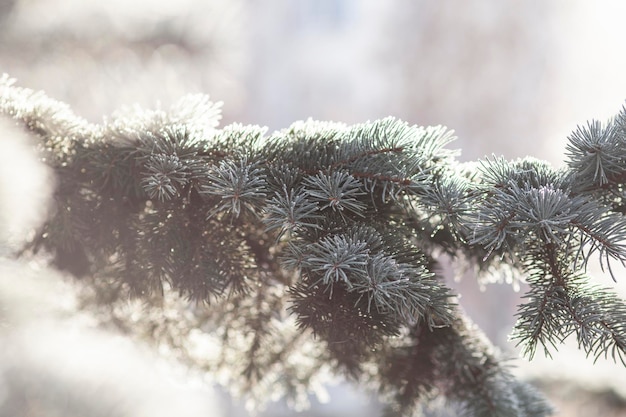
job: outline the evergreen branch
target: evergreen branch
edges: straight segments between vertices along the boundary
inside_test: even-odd
[[[510,164],[501,159],[483,161],[480,169],[482,174],[483,199],[477,201],[482,203],[475,212],[470,212],[466,218],[472,224],[470,244],[483,246],[490,253],[504,248],[513,253],[519,247],[524,248],[534,238],[560,243],[568,234],[567,230],[577,210],[583,203],[583,199],[572,199],[566,191],[565,177],[552,169],[542,162],[527,158]]]
[[[289,235],[305,228],[321,228],[317,222],[322,216],[318,213],[319,209],[317,204],[309,200],[304,192],[296,193],[292,189],[288,191],[287,187],[283,185],[282,193],[276,192],[274,197],[270,200],[265,209],[266,215],[263,220],[266,225],[266,230],[269,231],[279,229],[279,237],[288,231]]]
[[[210,101],[208,96],[201,94],[193,94],[184,96],[165,110],[159,108],[150,110],[137,106],[125,107],[114,113],[110,120],[105,120],[104,127],[105,131],[104,138],[123,144],[128,144],[141,142],[151,150],[167,153],[172,153],[178,149],[202,144],[202,142],[216,134],[219,121],[221,117],[221,104]],[[184,130],[187,134],[173,140],[168,133],[176,132]]]
[[[566,171],[556,170],[546,162],[532,157],[526,157],[512,161],[507,161],[502,158],[497,158],[481,160],[478,169],[481,181],[485,186],[485,191],[489,191],[491,188],[502,189],[508,189],[514,186],[520,189],[525,189],[547,187],[555,188],[559,189],[566,188],[569,180]]]
[[[301,264],[303,268],[309,269],[313,272],[319,271],[324,273],[321,281],[324,285],[331,289],[331,296],[333,283],[342,282],[350,289],[352,289],[352,284],[349,276],[364,276],[366,272],[365,268],[367,264],[368,250],[366,242],[354,241],[343,236],[336,235],[324,239],[318,243],[309,246],[310,254]],[[316,281],[313,285],[317,285]]]
[[[206,175],[208,182],[202,186],[200,193],[218,197],[222,200],[210,211],[209,217],[223,211],[232,214],[233,217],[239,217],[242,211],[253,213],[260,212],[264,204],[266,195],[265,188],[265,176],[262,172],[261,168],[256,164],[249,164],[245,158],[238,162],[232,161],[223,161],[213,170],[209,171]]]
[[[267,128],[255,125],[243,125],[238,123],[234,123],[216,131],[209,141],[204,143],[204,153],[215,156],[217,161],[226,158],[244,158],[251,161],[256,161],[259,156],[260,148],[265,145]]]
[[[219,107],[203,95],[187,96],[166,110],[124,109],[99,125],[91,125],[73,114],[68,106],[16,85],[6,76],[0,79],[0,110],[38,137],[41,156],[58,175],[54,196],[56,206],[32,243],[33,250],[50,250],[57,265],[80,275],[96,275],[91,284],[100,288],[109,282],[111,298],[129,294],[147,300],[176,293],[198,303],[192,310],[196,328],[216,333],[225,357],[247,382],[241,386],[254,392],[260,384],[274,384],[301,394],[321,363],[332,363],[335,372],[378,381],[383,392],[394,394],[400,411],[411,410],[417,403],[441,395],[458,404],[461,415],[549,415],[549,409],[531,389],[515,380],[467,322],[437,270],[440,253],[463,257],[483,268],[505,264],[529,276],[530,288],[519,311],[514,336],[531,358],[540,346],[548,356],[567,336],[574,336],[588,356],[610,355],[624,362],[626,347],[626,306],[610,291],[587,285],[580,270],[597,254],[613,275],[612,263],[626,261],[626,223],[623,217],[626,150],[626,108],[604,127],[595,121],[570,136],[567,168],[557,170],[531,157],[515,161],[493,158],[459,168],[452,152],[444,148],[453,138],[445,128],[412,126],[393,118],[353,125],[305,120],[266,137],[266,128],[235,124],[218,129]],[[294,357],[305,339],[314,364],[296,376]]]
[[[468,214],[468,223],[471,224],[471,237],[469,243],[473,245],[481,246],[488,251],[488,255],[503,248],[513,252],[515,247],[521,236],[519,228],[515,221],[517,214],[511,203],[516,203],[513,196],[496,187],[492,192],[493,198],[487,200],[481,205],[477,211],[473,211]]]
[[[418,324],[381,358],[385,361],[378,366],[383,370],[381,390],[385,393],[390,391],[395,394],[393,407],[400,415],[411,415],[420,399],[442,394],[449,401],[456,402],[458,406],[456,415],[471,416],[547,416],[552,414],[552,409],[530,386],[515,380],[508,370],[499,364],[500,360],[478,336],[470,324],[455,320],[452,326],[430,330]],[[431,386],[432,373],[439,375],[438,382]]]
[[[451,233],[458,242],[466,242],[469,231],[464,220],[469,216],[473,209],[470,194],[471,185],[469,180],[456,174],[448,174],[440,177],[419,199],[421,206],[428,210],[430,221],[435,223],[435,231],[445,228]]]
[[[599,121],[593,121],[588,123],[586,127],[579,127],[569,138],[567,149],[569,159],[567,163],[580,182],[577,185],[577,190],[591,190],[598,186],[603,186],[610,183],[615,183],[618,178],[623,178],[626,173],[623,156],[626,149],[622,128],[614,121],[609,121],[605,127]]]
[[[162,201],[168,200],[179,194],[179,188],[187,183],[186,172],[182,169],[183,165],[180,160],[176,155],[168,155],[158,154],[150,157],[146,164],[146,170],[145,177],[141,182],[144,189],[150,198]]]
[[[352,172],[352,176],[356,178],[360,178],[368,180],[373,183],[379,182],[397,184],[403,186],[407,186],[412,184],[412,180],[408,178],[404,177],[400,177],[388,175],[375,174],[364,172],[357,172]],[[388,195],[397,196],[397,193],[384,192],[383,194]]]
[[[434,275],[428,272],[423,264],[418,267],[405,264],[400,264],[392,258],[379,253],[368,259],[365,276],[361,275],[355,275],[350,289],[360,294],[357,304],[361,301],[362,297],[367,297],[367,312],[370,313],[373,305],[378,312],[389,314],[399,314],[401,320],[409,323],[417,320],[426,322],[430,327],[443,326],[450,322],[453,316],[449,309],[441,309],[439,302],[451,297],[445,290],[429,279]]]
[[[394,414],[407,415],[416,408],[419,403],[426,402],[435,394],[437,387],[435,382],[439,371],[435,353],[440,346],[430,329],[419,321],[407,331],[401,338],[397,338],[395,344],[385,347],[386,352],[378,357],[376,369],[380,370],[379,390],[392,398],[387,401],[391,402],[390,407]]]
[[[613,294],[604,289],[588,286],[582,276],[568,278],[564,285],[554,282],[545,287],[539,286],[536,280],[533,280],[530,292],[525,295],[529,302],[521,306],[513,338],[524,344],[523,354],[532,359],[538,343],[542,345],[545,354],[551,356],[550,349],[557,350],[559,345],[570,335],[575,334],[580,347],[589,355],[593,355],[597,358],[610,352],[614,360],[619,359],[623,364],[626,353],[626,339],[624,335],[624,321],[626,317],[626,305]]]
[[[304,182],[305,192],[312,200],[326,205],[321,207],[321,209],[328,208],[339,211],[340,213],[344,210],[362,217],[364,216],[363,212],[366,207],[364,203],[361,202],[355,198],[366,193],[361,190],[360,184],[353,176],[340,171],[336,171],[329,175],[321,173],[311,177],[307,177]]]
[[[522,354],[530,359],[534,357],[538,344],[542,346],[545,355],[551,357],[550,348],[557,350],[557,346],[562,343],[564,338],[561,329],[561,324],[569,322],[563,315],[563,306],[566,302],[563,287],[559,285],[553,284],[548,286],[532,285],[528,293],[523,296],[530,301],[518,307],[518,319],[511,337],[518,340],[518,345],[523,344]]]
[[[29,131],[38,136],[40,140],[38,147],[43,153],[42,158],[48,164],[56,168],[67,167],[73,160],[76,153],[100,138],[100,127],[89,123],[75,114],[68,105],[48,97],[42,92],[36,92],[30,89],[15,86],[15,80],[3,73],[0,77],[0,112],[16,120]]]
[[[613,361],[619,360],[626,367],[626,339],[625,335],[626,327],[625,323],[626,317],[626,304],[614,294],[603,288],[595,287],[582,284],[572,289],[571,313],[576,319],[578,327],[573,330],[576,335],[579,345],[588,355],[593,355],[596,360],[601,356],[608,356],[610,352]]]
[[[402,154],[406,149],[402,146],[397,146],[395,147],[385,147],[378,149],[365,149],[360,153],[356,153],[348,157],[344,160],[340,160],[330,165],[329,170],[331,172],[343,167],[349,167],[354,163],[360,160],[369,159],[387,154],[394,153]]]
[[[620,261],[623,266],[626,261],[626,220],[621,214],[611,213],[609,209],[599,206],[596,203],[590,202],[581,207],[577,217],[570,222],[581,232],[581,241],[580,248],[589,247],[588,253],[584,258],[584,264],[586,265],[589,258],[594,252],[598,251],[602,269],[606,265],[614,280],[616,280],[610,265],[611,259]]]

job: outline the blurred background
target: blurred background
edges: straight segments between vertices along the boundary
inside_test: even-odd
[[[626,2],[619,0],[531,0],[526,2],[405,0],[386,1],[362,0],[187,0],[165,1],[143,0],[0,0],[0,70],[17,79],[20,85],[45,92],[53,98],[69,103],[76,113],[96,123],[122,106],[137,104],[150,108],[158,101],[165,106],[187,93],[208,93],[214,101],[223,101],[223,125],[235,122],[268,126],[270,131],[287,127],[294,121],[309,118],[355,123],[392,115],[420,125],[446,124],[459,137],[450,147],[462,149],[461,161],[470,161],[494,154],[510,159],[531,155],[558,166],[564,164],[567,135],[579,125],[593,118],[605,120],[619,111],[626,101]],[[560,409],[560,416],[626,415],[626,376],[623,366],[601,361],[595,366],[566,347],[551,361],[519,362],[519,372],[543,387]],[[470,315],[505,352],[517,355],[508,338],[520,294],[507,285],[492,284],[482,291],[470,275],[452,282],[464,294],[461,302]],[[312,416],[377,415],[378,409],[356,388],[343,385],[332,390],[330,401],[303,414]],[[227,416],[246,416],[242,406],[224,401]],[[278,404],[263,415],[291,415]],[[19,189],[7,185],[5,199],[15,200]],[[615,285],[625,294],[626,274]],[[601,284],[613,285],[609,278],[599,277]],[[5,142],[0,152],[9,152]]]

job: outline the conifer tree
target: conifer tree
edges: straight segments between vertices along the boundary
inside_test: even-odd
[[[38,138],[40,156],[55,172],[54,208],[28,247],[31,252],[46,251],[58,268],[70,271],[105,305],[123,305],[136,298],[145,303],[141,320],[157,339],[177,349],[196,366],[220,373],[233,390],[267,398],[274,391],[296,399],[311,388],[325,371],[344,376],[377,390],[389,405],[389,415],[419,415],[420,406],[435,398],[444,398],[464,416],[548,416],[553,411],[536,390],[515,378],[503,360],[461,310],[443,276],[441,258],[464,259],[482,272],[508,266],[530,284],[511,336],[529,359],[539,350],[550,356],[567,336],[575,337],[582,351],[594,358],[607,355],[625,365],[626,348],[626,305],[611,289],[590,284],[586,269],[589,260],[597,258],[613,276],[626,258],[626,199],[626,108],[605,124],[594,121],[577,129],[568,139],[566,168],[558,169],[530,157],[513,161],[495,157],[463,165],[447,147],[454,137],[445,127],[415,127],[392,117],[354,125],[307,120],[270,134],[263,127],[235,124],[219,128],[220,106],[203,95],[186,96],[167,110],[125,109],[96,125],[77,117],[67,105],[22,87],[5,75],[0,82],[0,110]],[[202,363],[203,353],[191,354],[188,342],[200,333],[219,344],[219,364]],[[182,313],[174,319],[158,313],[167,299],[179,304]]]

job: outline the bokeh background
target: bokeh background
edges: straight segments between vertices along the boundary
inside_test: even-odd
[[[454,129],[458,138],[451,146],[463,150],[459,160],[470,161],[496,154],[510,159],[530,155],[560,166],[566,159],[567,136],[577,126],[593,118],[604,120],[617,113],[626,101],[626,2],[619,0],[533,0],[518,2],[487,0],[444,2],[433,0],[268,0],[264,1],[242,0],[0,0],[0,70],[17,79],[18,83],[70,104],[76,113],[96,123],[118,109],[135,104],[151,108],[158,102],[165,106],[187,93],[206,92],[215,101],[223,101],[223,124],[235,122],[268,126],[270,131],[287,127],[294,121],[309,118],[355,123],[391,115],[422,125],[442,124]],[[626,415],[626,375],[623,366],[601,360],[596,366],[566,345],[553,360],[519,361],[519,372],[543,387],[560,409],[560,416]],[[521,293],[504,284],[477,285],[470,273],[451,282],[463,294],[462,305],[493,342],[513,356],[517,355],[507,337]],[[331,389],[330,404],[316,405],[301,416],[376,415],[379,408],[355,387],[342,385]],[[217,400],[224,416],[244,416],[248,413],[233,400]],[[5,181],[5,199],[19,205],[19,190],[14,181]],[[626,274],[619,272],[617,285],[599,273],[599,282],[626,291]],[[271,407],[264,415],[291,415],[281,404]],[[5,141],[0,152],[14,157],[13,145]],[[5,170],[2,175],[8,179],[13,171]]]

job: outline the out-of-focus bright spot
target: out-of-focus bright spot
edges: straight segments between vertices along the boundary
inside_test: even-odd
[[[68,307],[67,298],[74,296],[73,288],[51,271],[35,270],[17,262],[3,260],[0,264],[0,384],[0,416],[36,415],[42,417],[71,416],[110,417],[223,416],[212,390],[199,384],[194,387],[188,382],[194,379],[180,367],[157,357],[149,348],[126,337],[100,330],[90,323],[88,313],[81,313]]]
[[[0,119],[0,252],[20,243],[32,228],[37,227],[48,207],[51,182],[48,170],[37,158],[33,149],[31,139],[5,119]]]

